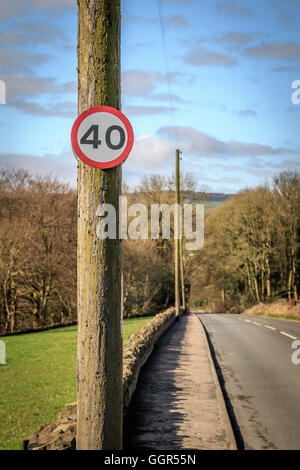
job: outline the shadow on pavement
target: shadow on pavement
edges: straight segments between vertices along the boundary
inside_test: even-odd
[[[138,449],[142,450],[182,449],[182,437],[177,434],[179,423],[183,421],[183,416],[177,408],[178,396],[184,393],[183,389],[176,385],[174,372],[177,367],[186,328],[186,314],[169,328],[158,341],[151,355],[141,371],[136,389],[134,393],[124,421],[124,450]]]

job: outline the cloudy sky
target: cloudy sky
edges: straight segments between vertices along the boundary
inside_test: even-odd
[[[175,149],[182,149],[182,168],[197,175],[200,183],[215,191],[232,192],[262,183],[282,169],[300,169],[300,145],[299,140],[300,106],[292,103],[292,82],[300,78],[300,0],[251,0],[224,1],[206,0],[122,0],[122,109],[131,121],[135,135],[135,144],[131,155],[124,164],[123,179],[133,187],[144,174],[157,173],[171,174],[173,170]],[[0,130],[1,136],[0,167],[23,167],[33,173],[56,175],[61,179],[76,185],[76,163],[70,146],[70,131],[77,114],[76,72],[77,10],[75,0],[11,0],[0,3],[0,77],[6,84],[6,105],[0,104]]]

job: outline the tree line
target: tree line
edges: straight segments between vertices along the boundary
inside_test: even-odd
[[[260,302],[268,302],[278,298],[284,298],[294,303],[298,301],[299,291],[300,206],[300,173],[291,171],[284,171],[273,178],[272,183],[253,189],[247,189],[236,194],[216,209],[208,213],[205,220],[205,239],[204,248],[194,255],[192,270],[193,300],[201,306],[207,305],[214,310],[223,310],[240,311],[250,305]]]
[[[300,173],[287,171],[274,177],[272,184],[242,191],[232,197],[215,209],[208,211],[205,217],[205,240],[203,249],[192,252],[184,251],[185,284],[191,285],[191,302],[217,310],[240,311],[254,303],[268,301],[281,297],[297,303],[299,294],[300,184]],[[64,325],[76,322],[76,279],[77,197],[74,189],[54,179],[33,177],[23,170],[1,170],[0,175],[0,334],[9,333],[60,324]],[[126,239],[122,241],[123,261],[123,295],[124,317],[153,314],[174,303],[174,258],[173,223],[171,223],[171,239],[165,240],[161,236],[156,240],[134,240]],[[151,204],[174,204],[174,176],[169,178],[159,175],[151,175],[142,179],[139,185],[131,192],[125,183],[122,191],[128,198],[128,206],[133,203],[142,203],[150,209]],[[182,202],[188,201],[205,202],[207,195],[204,187],[199,189],[196,178],[189,174],[181,174],[181,190]]]
[[[71,323],[76,317],[76,193],[66,185],[50,178],[34,178],[22,170],[10,171],[2,170],[0,174],[0,333],[9,333],[57,324]]]
[[[4,334],[56,325],[63,325],[75,322],[77,318],[76,305],[76,276],[77,200],[76,191],[67,185],[49,177],[43,178],[34,177],[23,170],[1,170],[0,175],[0,334]],[[173,240],[163,240],[160,236],[159,240],[122,240],[123,260],[123,283],[124,317],[153,314],[174,303]],[[123,194],[128,196],[128,204],[136,202],[144,204],[148,207],[152,203],[174,203],[174,177],[168,179],[156,174],[143,179],[138,187],[130,193],[127,184],[123,185]],[[190,175],[183,175],[183,194],[191,194],[196,188],[195,179]]]

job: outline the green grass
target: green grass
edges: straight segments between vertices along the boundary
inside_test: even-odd
[[[127,319],[124,320],[123,329],[123,342],[125,342],[131,334],[136,334],[138,331],[141,325],[143,325],[149,322],[153,317],[154,316],[149,316],[145,317],[139,317],[135,318]]]
[[[1,338],[6,344],[7,365],[0,365],[0,450],[21,449],[21,439],[35,432],[41,423],[55,420],[59,412],[64,411],[64,404],[76,401],[76,358],[77,326],[72,326],[42,332]],[[129,335],[136,333],[141,325],[149,322],[152,317],[143,317],[124,320],[123,335],[125,341]]]
[[[206,212],[216,208],[220,206],[221,205],[223,201],[207,201],[209,202],[205,202],[204,208]]]
[[[300,321],[300,318],[296,316],[287,314],[281,314],[271,313],[267,313],[257,312],[252,315],[268,317],[276,319],[290,320],[295,321]]]

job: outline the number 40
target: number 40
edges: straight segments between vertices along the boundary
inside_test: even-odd
[[[124,130],[121,126],[115,125],[111,125],[107,130],[105,134],[105,140],[106,144],[110,149],[114,150],[118,150],[122,148],[125,142],[125,134]],[[80,144],[93,145],[93,149],[98,149],[98,146],[101,145],[101,140],[99,140],[99,125],[91,125],[90,127],[80,140]],[[111,139],[112,131],[118,131],[120,139],[118,144],[113,144]],[[92,138],[89,139],[87,138],[92,135]]]

